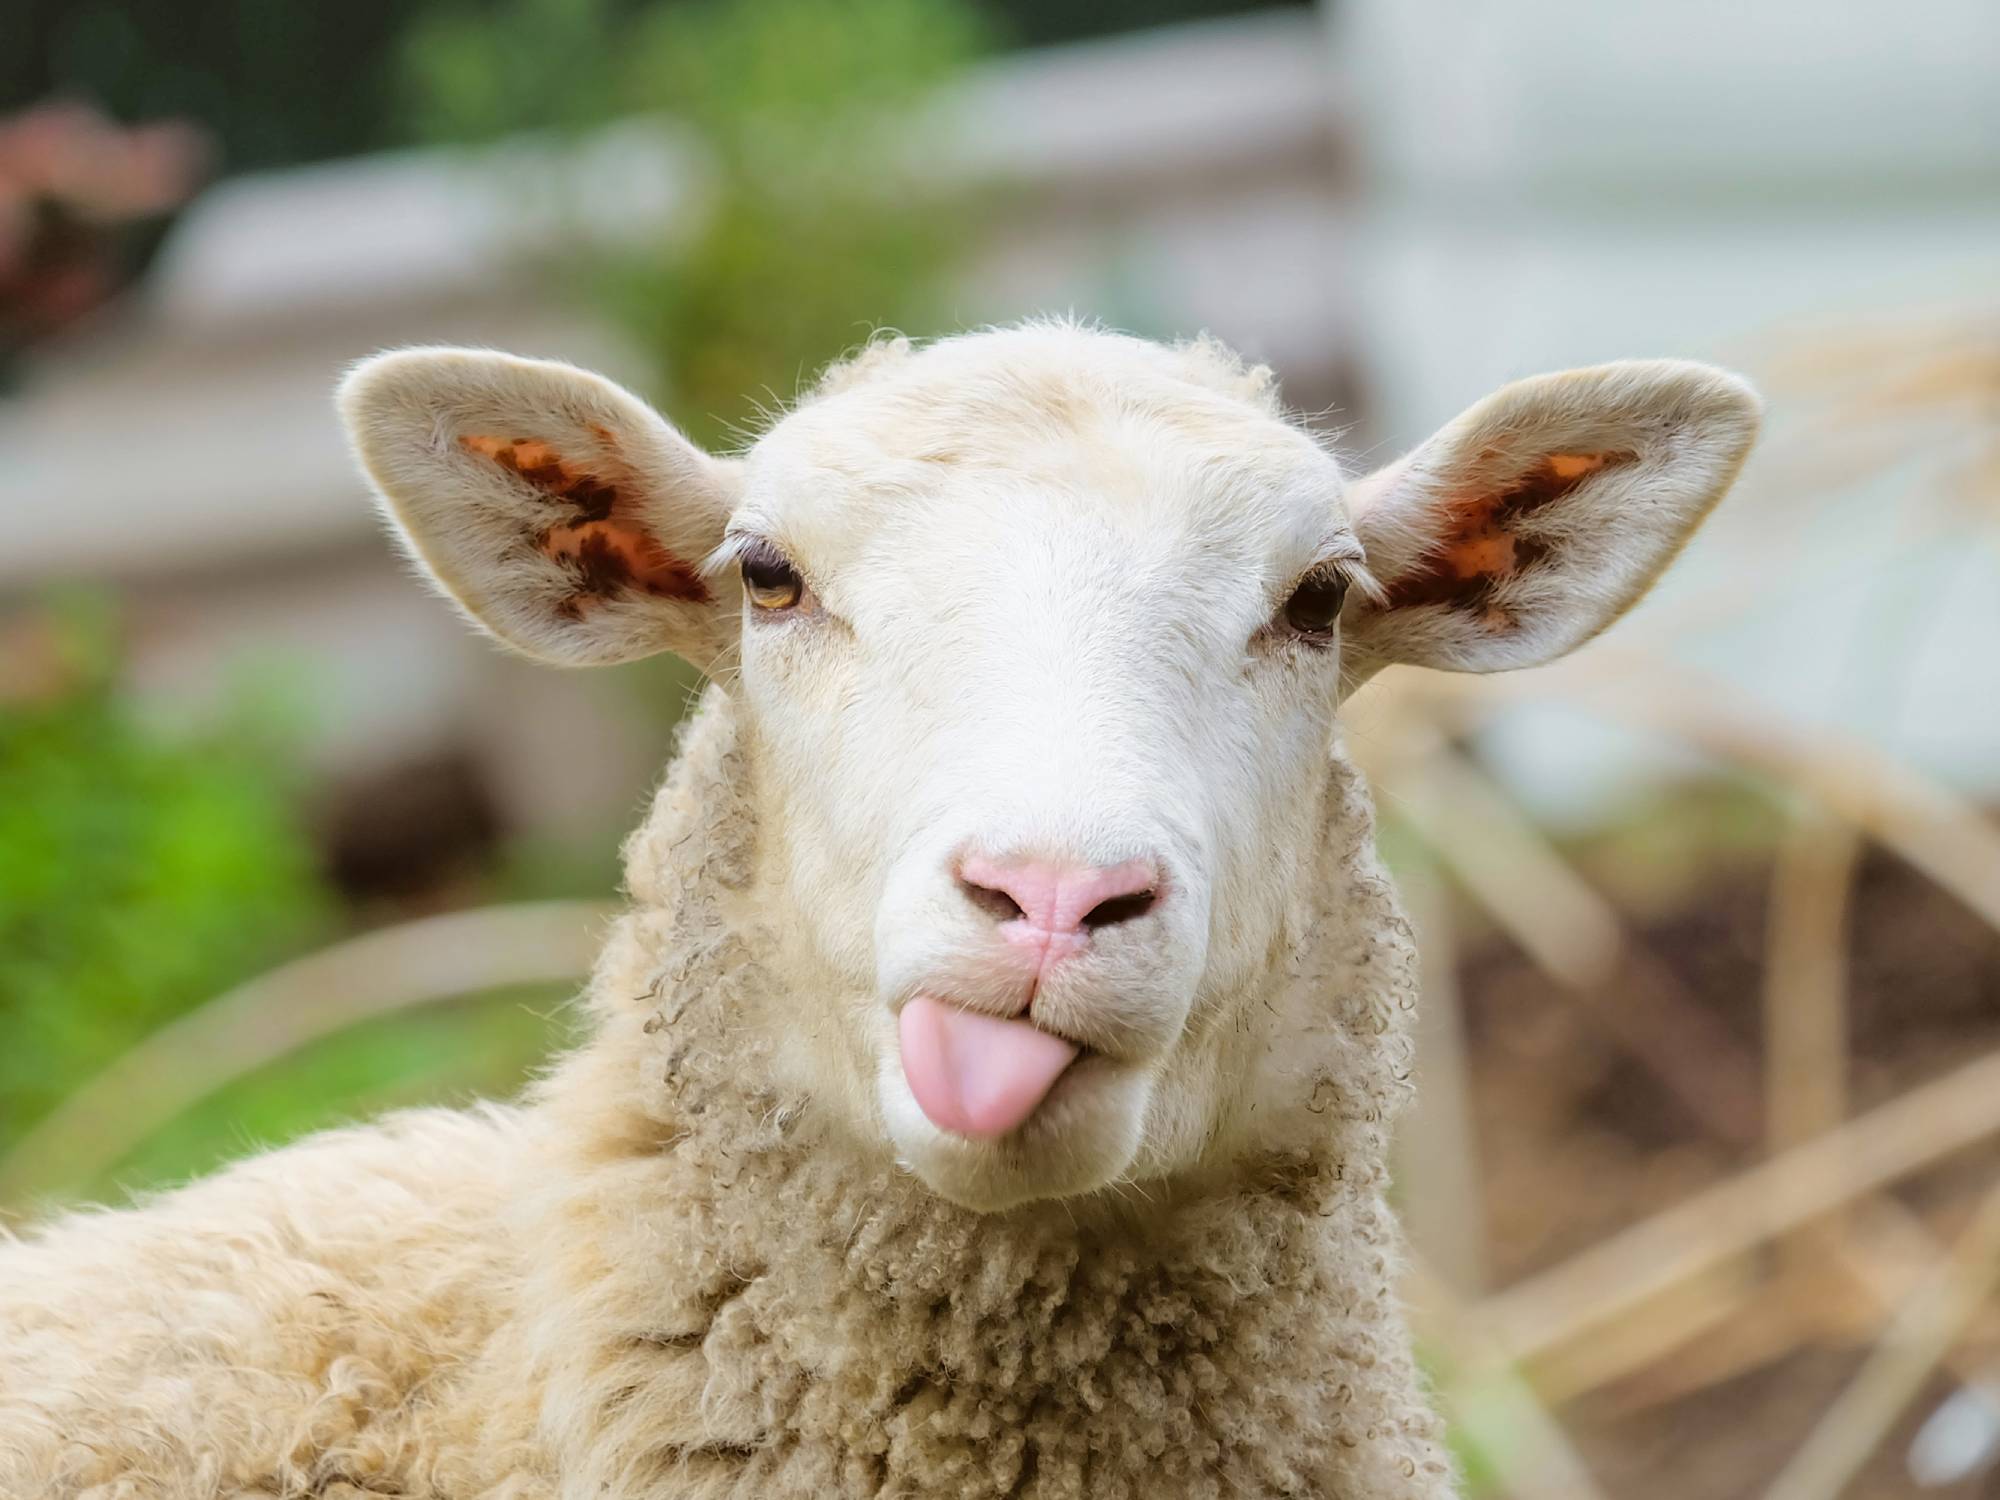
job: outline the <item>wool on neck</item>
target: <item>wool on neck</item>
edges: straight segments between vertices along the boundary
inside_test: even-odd
[[[775,1080],[770,1045],[747,1020],[783,982],[738,899],[753,870],[756,825],[731,701],[712,686],[649,819],[626,847],[633,910],[616,923],[587,997],[597,1030],[539,1089],[546,1153],[520,1217],[525,1268],[519,1355],[541,1382],[540,1423],[569,1494],[1081,1496],[1160,1495],[1439,1496],[1450,1484],[1393,1294],[1401,1237],[1384,1201],[1386,1125],[1407,1088],[1413,975],[1407,926],[1375,861],[1365,790],[1341,760],[1328,786],[1321,879],[1302,910],[1274,1005],[1254,1007],[1271,1040],[1228,1133],[1230,1156],[1192,1180],[1137,1184],[1125,1192],[981,1215],[943,1200],[881,1156],[859,1149]]]

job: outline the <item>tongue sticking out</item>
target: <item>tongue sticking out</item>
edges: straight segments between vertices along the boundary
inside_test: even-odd
[[[960,1010],[930,996],[918,996],[903,1006],[899,1021],[902,1062],[908,1085],[926,1116],[941,1129],[976,1138],[993,1138],[1009,1133],[1027,1119],[1077,1053],[1075,1045],[1038,1029],[1025,1019],[1006,1020]]]

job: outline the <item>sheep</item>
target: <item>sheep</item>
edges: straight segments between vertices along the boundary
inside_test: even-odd
[[[577,368],[487,352],[424,348],[378,355],[349,373],[339,399],[358,456],[409,554],[478,627],[532,658],[582,665],[677,651],[710,675],[655,802],[625,850],[628,897],[584,994],[589,1034],[516,1104],[407,1112],[284,1147],[131,1209],[69,1215],[0,1250],[0,1494],[9,1497],[469,1497],[1263,1496],[1438,1500],[1456,1485],[1395,1295],[1403,1243],[1385,1195],[1388,1132],[1412,1085],[1413,938],[1373,847],[1371,802],[1336,729],[1339,703],[1391,662],[1479,672],[1546,662],[1586,640],[1634,603],[1732,481],[1755,434],[1757,400],[1738,378],[1684,361],[1623,362],[1508,384],[1400,461],[1359,480],[1281,407],[1271,379],[1208,339],[1168,346],[1053,321],[869,350],[832,371],[739,457],[708,456],[622,388]]]

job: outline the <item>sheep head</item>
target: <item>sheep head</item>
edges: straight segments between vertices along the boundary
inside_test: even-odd
[[[762,1018],[781,1068],[862,1146],[887,1149],[944,1196],[982,1210],[1192,1172],[1216,1157],[1255,1082],[1235,1022],[1282,983],[1315,879],[1341,697],[1390,662],[1479,671],[1543,663],[1587,639],[1635,601],[1730,483],[1755,433],[1756,399],[1732,376],[1687,362],[1628,362],[1522,381],[1481,402],[1403,460],[1358,481],[1279,408],[1267,378],[1208,343],[1167,347],[1067,325],[1035,325],[912,347],[897,341],[840,368],[738,458],[705,455],[632,395],[580,369],[494,353],[419,349],[377,356],[349,375],[340,399],[358,453],[409,550],[475,622],[518,651],[560,664],[600,664],[671,650],[714,672],[732,672],[759,831],[753,892],[787,981],[787,1001]]]

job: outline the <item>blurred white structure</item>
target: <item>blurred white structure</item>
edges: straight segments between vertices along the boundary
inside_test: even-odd
[[[1370,435],[1398,450],[1495,385],[1524,373],[1630,355],[1683,355],[1732,363],[1764,381],[1772,404],[1766,440],[1741,486],[1628,630],[1672,619],[1689,600],[1734,597],[1742,609],[1675,642],[1680,653],[1803,723],[1835,726],[1908,756],[1990,799],[2000,787],[2000,558],[1993,519],[1948,518],[1949,497],[1922,493],[1923,472],[1855,473],[1873,455],[1801,420],[1811,401],[1783,369],[1808,334],[1835,344],[1869,325],[1979,318],[2000,343],[2000,7],[1987,0],[1940,0],[1902,11],[1865,0],[1500,0],[1328,0],[1329,31],[1363,169],[1356,218],[1352,322],[1372,398]],[[1515,781],[1550,813],[1584,815],[1657,761],[1574,715],[1525,715],[1499,744]]]

